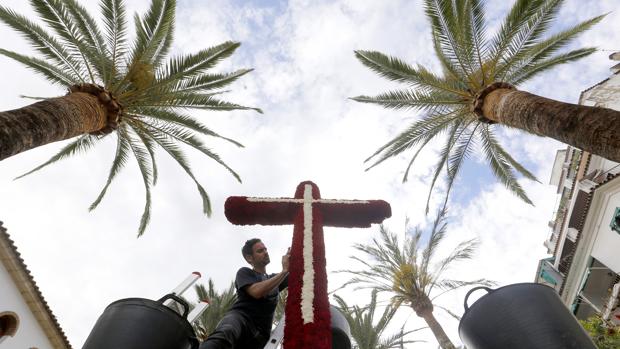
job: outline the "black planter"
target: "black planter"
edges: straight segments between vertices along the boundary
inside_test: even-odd
[[[156,301],[140,298],[131,298],[119,300],[110,304],[104,311],[97,321],[82,349],[197,349],[199,344],[193,329],[186,318],[189,310],[188,304],[178,297],[169,294]],[[182,316],[162,303],[168,299],[173,299],[184,307],[184,312]]]
[[[350,327],[346,319],[335,306],[330,306],[331,321],[332,337],[332,349],[351,349],[350,332]]]
[[[545,285],[533,283],[522,283],[505,286],[494,290],[486,287],[476,287],[469,291],[465,298],[465,313],[461,319],[458,331],[461,339],[468,349],[597,349],[588,335],[575,318],[561,301],[555,290]],[[468,298],[472,292],[484,288],[488,293],[475,302],[470,308],[467,304]]]

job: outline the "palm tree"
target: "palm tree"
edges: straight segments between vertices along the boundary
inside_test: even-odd
[[[0,21],[22,34],[41,56],[33,57],[0,48],[0,54],[20,62],[43,76],[53,84],[68,88],[67,94],[61,97],[44,99],[34,104],[15,110],[0,112],[0,160],[44,144],[76,137],[48,161],[25,174],[29,174],[57,161],[90,149],[110,134],[116,135],[116,150],[107,181],[89,210],[95,209],[101,201],[109,186],[131,157],[136,159],[145,186],[146,202],[138,231],[138,237],[143,233],[150,219],[151,196],[150,190],[157,180],[157,169],[154,155],[159,146],[176,161],[195,183],[202,199],[204,213],[210,216],[211,206],[208,195],[196,178],[180,145],[184,144],[198,150],[223,166],[240,182],[240,177],[203,143],[199,136],[203,135],[221,138],[241,147],[237,141],[218,135],[184,111],[188,109],[219,110],[254,109],[223,101],[216,97],[222,88],[252,70],[243,69],[228,73],[207,73],[217,63],[233,54],[240,44],[235,42],[227,42],[190,54],[167,58],[174,36],[176,0],[152,0],[150,7],[144,16],[135,15],[135,40],[129,43],[125,7],[123,0],[100,0],[103,23],[102,30],[77,0],[30,0],[39,17],[53,30],[55,36],[29,19],[0,5]]]
[[[409,334],[422,329],[423,328],[407,331],[401,330],[400,332],[383,338],[383,333],[394,316],[398,309],[391,304],[387,306],[376,324],[374,322],[374,317],[377,306],[377,290],[373,290],[371,296],[371,301],[367,306],[363,307],[347,305],[346,301],[337,295],[334,296],[339,308],[349,324],[352,336],[355,342],[354,349],[381,349],[400,348],[405,344],[419,342],[415,340],[405,340],[405,336]]]
[[[193,325],[198,338],[202,341],[206,340],[209,334],[213,332],[219,322],[236,301],[237,297],[234,282],[231,282],[229,288],[220,293],[215,290],[213,280],[209,279],[207,289],[202,283],[195,286],[196,293],[199,299],[208,301],[209,306],[201,315]]]
[[[279,292],[277,305],[274,313],[273,324],[275,327],[280,322],[285,313],[286,306],[288,295],[288,288],[285,289]]]
[[[474,239],[461,242],[448,256],[435,261],[435,253],[443,240],[446,233],[446,209],[439,212],[428,234],[423,234],[419,228],[415,228],[412,232],[408,232],[404,242],[401,247],[397,235],[388,231],[385,226],[381,226],[380,231],[381,240],[375,239],[369,244],[355,244],[354,248],[365,255],[361,257],[353,256],[353,259],[363,264],[363,270],[342,270],[355,275],[346,285],[353,284],[358,284],[358,288],[373,288],[391,294],[394,307],[398,308],[403,304],[409,305],[419,317],[423,318],[443,349],[454,349],[455,347],[436,319],[433,313],[435,306],[442,309],[448,310],[433,303],[435,299],[445,293],[462,287],[474,285],[492,285],[490,281],[483,279],[464,281],[445,278],[443,275],[446,270],[457,262],[471,259],[478,245],[478,241]],[[422,243],[422,236],[428,236],[427,244]]]
[[[433,139],[444,133],[447,137],[435,167],[430,192],[443,169],[447,169],[448,186],[446,200],[459,169],[477,143],[497,179],[524,201],[532,203],[516,180],[515,171],[530,179],[536,178],[512,157],[502,146],[496,136],[497,125],[517,128],[532,134],[550,137],[620,163],[620,111],[562,103],[517,90],[515,87],[558,65],[580,59],[595,52],[595,48],[582,48],[562,53],[558,52],[573,39],[602,20],[603,16],[594,17],[553,35],[545,36],[562,4],[563,0],[516,0],[496,34],[489,38],[487,34],[482,0],[424,0],[426,17],[430,20],[435,54],[442,68],[442,74],[435,74],[422,65],[411,66],[402,60],[376,51],[355,51],[356,57],[365,65],[383,77],[407,85],[406,89],[390,91],[376,96],[360,96],[352,98],[360,102],[377,104],[390,109],[419,110],[424,113],[422,117],[375,152],[366,161],[372,161],[370,168],[411,148],[418,148],[413,154],[403,177],[405,182],[412,164],[422,149]]]

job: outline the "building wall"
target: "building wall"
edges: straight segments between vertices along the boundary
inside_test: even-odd
[[[7,312],[11,312],[16,313],[19,319],[19,325],[14,337],[5,337],[0,340],[0,348],[13,349],[29,349],[33,348],[40,349],[52,349],[52,345],[39,325],[14,283],[6,268],[0,262],[0,313]]]
[[[620,274],[620,234],[614,231],[610,227],[610,223],[617,207],[620,207],[620,189],[614,193],[610,193],[606,206],[601,213],[601,219],[596,229],[596,240],[592,252],[592,256],[600,261],[615,272]]]
[[[620,177],[610,178],[620,172],[620,164],[607,160],[595,155],[583,157],[577,169],[573,168],[573,161],[569,158],[573,148],[569,147],[564,160],[557,155],[550,183],[558,186],[558,193],[562,199],[558,207],[556,218],[549,225],[553,232],[550,239],[544,243],[553,257],[542,260],[537,271],[537,282],[546,283],[554,281],[564,303],[574,311],[578,317],[582,318],[614,308],[606,303],[615,297],[610,297],[610,290],[620,279],[620,235],[609,227],[616,208],[620,207]],[[616,69],[610,78],[582,92],[579,104],[620,110],[620,75]]]

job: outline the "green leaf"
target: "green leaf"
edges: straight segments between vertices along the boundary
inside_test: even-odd
[[[78,82],[70,75],[43,60],[34,57],[30,57],[11,51],[0,48],[0,54],[1,54],[23,64],[36,72],[41,74],[48,80],[53,83],[65,86],[70,86]]]
[[[81,152],[85,152],[92,148],[97,142],[98,138],[87,134],[79,137],[65,146],[54,156],[44,163],[38,166],[32,170],[17,177],[15,179],[19,179],[39,170],[49,165],[58,161],[77,154]]]
[[[123,0],[102,0],[100,4],[106,36],[106,40],[110,57],[111,68],[106,71],[106,76],[104,79],[105,87],[109,89],[112,83],[118,80],[119,67],[121,59],[127,51],[127,28],[125,6]]]
[[[242,144],[232,139],[222,136],[208,128],[190,116],[181,114],[163,109],[151,108],[141,108],[135,113],[137,117],[144,117],[154,119],[152,120],[166,123],[170,123],[187,128],[191,130],[207,136],[211,136],[225,140],[239,147],[244,147]]]
[[[70,13],[69,8],[72,4],[69,2],[61,2],[58,0],[30,0],[31,4],[39,15],[49,26],[55,30],[59,37],[63,39],[64,46],[68,49],[72,56],[81,58],[81,63],[86,69],[91,83],[95,83],[95,78],[91,69],[91,65],[95,51],[91,49],[83,42],[84,34],[80,32],[76,25],[76,18]]]
[[[134,120],[133,122],[141,125],[145,130],[149,130],[149,132],[145,132],[148,136],[158,144],[181,166],[194,182],[196,185],[203,202],[203,213],[210,217],[212,210],[210,201],[207,193],[195,177],[188,162],[182,152],[175,143],[170,136],[162,132],[154,132],[150,130],[152,127],[145,123]]]
[[[511,161],[507,160],[504,155],[506,153],[495,139],[493,134],[487,127],[483,127],[483,130],[481,139],[484,152],[494,174],[499,181],[504,184],[507,188],[524,201],[529,204],[533,204],[517,181],[511,169],[510,165],[516,162],[510,157]],[[528,171],[523,171],[529,175],[529,177],[534,177]],[[520,170],[526,170],[520,166]]]
[[[151,161],[152,157],[151,151],[146,148],[143,143],[137,141],[123,128],[121,128],[120,133],[127,139],[134,156],[138,164],[145,188],[145,206],[138,230],[138,237],[140,237],[144,232],[150,220],[151,202],[151,189],[152,171],[153,165]]]
[[[458,98],[452,94],[432,92],[417,92],[414,90],[400,90],[396,91],[390,91],[373,97],[363,96],[353,97],[352,99],[359,102],[378,104],[389,109],[401,110],[402,109],[407,110],[411,109],[418,110],[423,110],[433,112],[438,110],[441,111],[448,110],[456,105],[460,106],[467,105],[466,101]]]
[[[73,58],[71,54],[65,50],[63,46],[43,29],[23,16],[18,14],[13,11],[0,5],[0,19],[10,27],[19,32],[29,41],[34,48],[55,64],[68,75],[72,76],[72,80],[84,82],[86,80],[83,74],[83,66]]]
[[[142,121],[144,127],[152,133],[170,137],[177,141],[184,143],[201,152],[217,162],[229,171],[237,181],[241,182],[241,179],[238,174],[223,161],[217,154],[213,153],[210,149],[206,148],[204,144],[189,131],[182,128],[177,127],[172,124],[158,125]]]
[[[124,137],[122,133],[117,133],[117,144],[116,151],[109,173],[108,178],[105,185],[98,196],[92,204],[90,205],[89,210],[92,211],[98,206],[105,195],[110,185],[114,179],[126,164],[128,158],[130,147],[127,137]]]

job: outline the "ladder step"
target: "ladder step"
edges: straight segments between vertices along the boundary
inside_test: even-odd
[[[276,349],[282,342],[282,340],[284,335],[284,331],[285,317],[283,316],[276,327],[272,333],[270,338],[266,345],[265,345],[264,349]]]

